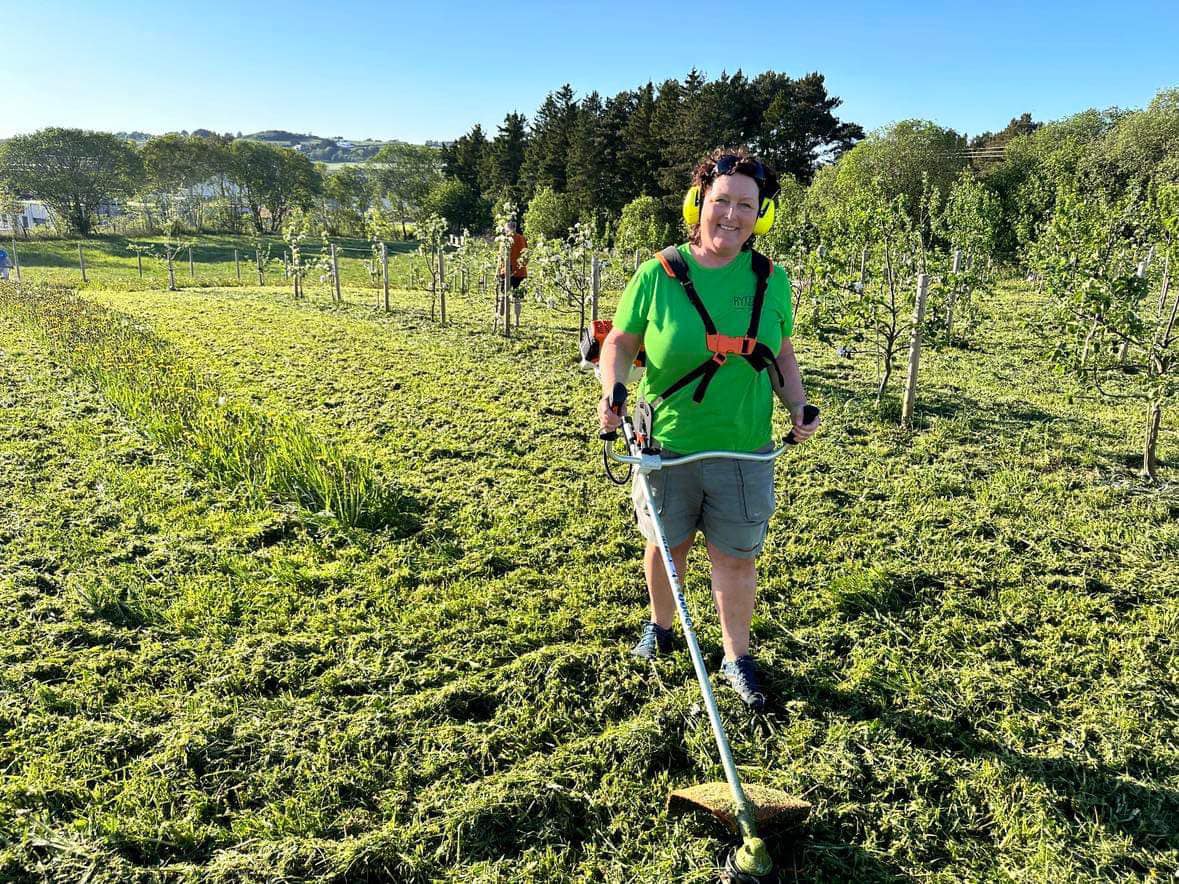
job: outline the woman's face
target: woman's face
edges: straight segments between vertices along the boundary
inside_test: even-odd
[[[752,234],[756,222],[759,205],[759,192],[756,180],[746,175],[739,174],[719,175],[708,188],[701,207],[700,240],[703,249],[720,257],[735,257]]]

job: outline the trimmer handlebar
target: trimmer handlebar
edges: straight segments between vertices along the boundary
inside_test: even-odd
[[[792,429],[784,440],[782,445],[767,453],[738,452],[719,450],[700,452],[673,458],[664,458],[657,454],[621,454],[610,447],[605,448],[606,457],[617,463],[638,466],[642,473],[650,472],[667,467],[695,462],[701,460],[715,458],[723,458],[761,462],[771,461],[782,455],[789,447],[797,444]],[[816,406],[808,405],[804,409],[804,422],[808,424],[813,423],[820,413]],[[617,402],[618,387],[622,387],[622,402],[625,402],[625,388],[617,384],[611,406]],[[628,420],[624,415],[624,432],[627,428]],[[610,438],[616,438],[617,433],[610,433]],[[627,432],[627,441],[630,442],[631,435]],[[607,434],[602,434],[602,439],[607,439]]]
[[[819,407],[809,404],[804,406],[803,415],[803,424],[806,425],[812,424],[819,415]],[[784,441],[784,445],[792,445],[797,444],[797,440],[794,435],[793,427],[787,435]]]
[[[614,386],[610,400],[610,407],[613,412],[620,417],[624,415],[624,408],[627,397],[627,390],[625,385],[620,382],[616,382]],[[599,434],[600,439],[604,441],[613,441],[617,439],[618,435],[617,430],[605,431]]]

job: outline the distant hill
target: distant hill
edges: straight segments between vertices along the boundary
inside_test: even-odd
[[[341,136],[330,138],[281,130],[266,130],[248,134],[236,133],[225,133],[237,139],[263,142],[299,150],[315,162],[336,163],[362,162],[374,157],[383,145],[397,142],[368,139],[348,139]],[[150,133],[134,131],[113,133],[121,139],[134,141],[141,145],[153,137]],[[183,131],[179,134],[207,137],[221,134],[207,129],[200,128],[190,131]],[[439,146],[443,142],[428,142]]]
[[[334,163],[361,162],[372,158],[386,142],[374,140],[354,140],[341,137],[326,138],[310,134],[302,134],[279,130],[267,130],[240,136],[245,140],[261,141],[299,150],[315,161]]]

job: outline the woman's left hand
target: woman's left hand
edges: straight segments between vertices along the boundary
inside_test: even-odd
[[[809,424],[804,423],[804,407],[800,406],[796,408],[791,408],[791,416],[793,427],[793,437],[797,443],[803,442],[811,437],[821,424],[821,416],[816,416],[813,422]]]

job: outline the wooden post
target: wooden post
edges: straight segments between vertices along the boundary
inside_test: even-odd
[[[1144,259],[1140,260],[1136,268],[1136,277],[1143,280],[1146,276],[1148,265],[1152,257],[1153,247],[1150,252]],[[1118,360],[1120,365],[1125,365],[1128,357],[1130,344],[1128,340],[1124,340],[1118,351]]]
[[[78,251],[81,276],[83,283],[87,282],[86,266],[85,263],[82,244],[79,241],[78,247]]]
[[[503,306],[504,336],[507,338],[511,337],[512,324],[511,320],[512,316],[512,303],[511,280],[510,274],[505,273],[504,280],[504,288],[502,300]]]
[[[1164,262],[1163,277],[1157,309],[1157,313],[1161,316],[1166,302],[1170,282],[1169,263],[1169,253],[1165,258]],[[15,239],[14,241],[14,255],[15,253]],[[19,270],[18,272],[18,280],[19,278]]]
[[[331,270],[333,286],[333,298],[336,303],[342,303],[342,297],[337,250],[335,244],[331,242],[330,247]]]
[[[15,282],[21,283],[21,270],[15,235],[12,236],[12,259],[13,269],[15,276]],[[14,219],[14,232],[16,227],[15,217]],[[23,217],[23,215],[18,217]]]
[[[188,261],[190,272],[190,277],[195,279],[195,269],[192,251],[192,247],[190,245],[188,248]]]
[[[263,266],[260,255],[260,250],[256,250],[255,254],[255,258],[258,277],[258,283],[261,288],[265,283]]]
[[[176,291],[177,289],[175,278],[174,263],[174,254],[170,244],[165,246],[165,252],[167,256],[168,288],[169,291]]]
[[[953,313],[959,287],[959,283],[955,280],[948,295],[947,302],[946,325],[946,333],[947,339],[952,338],[953,320]],[[956,275],[961,272],[963,261],[962,249],[954,249],[953,256],[952,273]]]
[[[438,272],[440,283],[440,323],[445,326],[447,322],[446,303],[445,266],[444,249],[439,248],[438,255]]]
[[[641,261],[641,250],[636,248],[633,254],[633,268],[636,273],[639,268]]]
[[[902,427],[911,428],[917,388],[919,363],[921,346],[921,329],[924,319],[925,307],[929,280],[928,275],[923,273],[918,275],[917,286],[917,293],[910,344],[909,358],[901,420]]]
[[[591,295],[591,321],[596,321],[598,318],[598,310],[601,281],[601,264],[597,256],[593,256],[591,264],[590,295]],[[582,329],[578,329],[579,335]],[[584,328],[584,321],[581,327]]]
[[[382,239],[381,244],[381,259],[383,286],[384,312],[390,312],[390,299],[388,269],[388,256],[386,243]]]
[[[506,244],[502,255],[503,268],[504,267],[502,300],[503,308],[504,332],[505,338],[511,338],[511,283],[510,246]]]
[[[239,252],[235,247],[234,252],[234,257],[236,277],[239,283],[241,283],[241,270]]]
[[[818,296],[818,287],[813,285],[813,279],[809,292],[812,303],[812,326],[817,332],[821,323],[821,317],[820,302]],[[826,256],[826,249],[825,245],[820,245],[817,250],[820,261]]]

